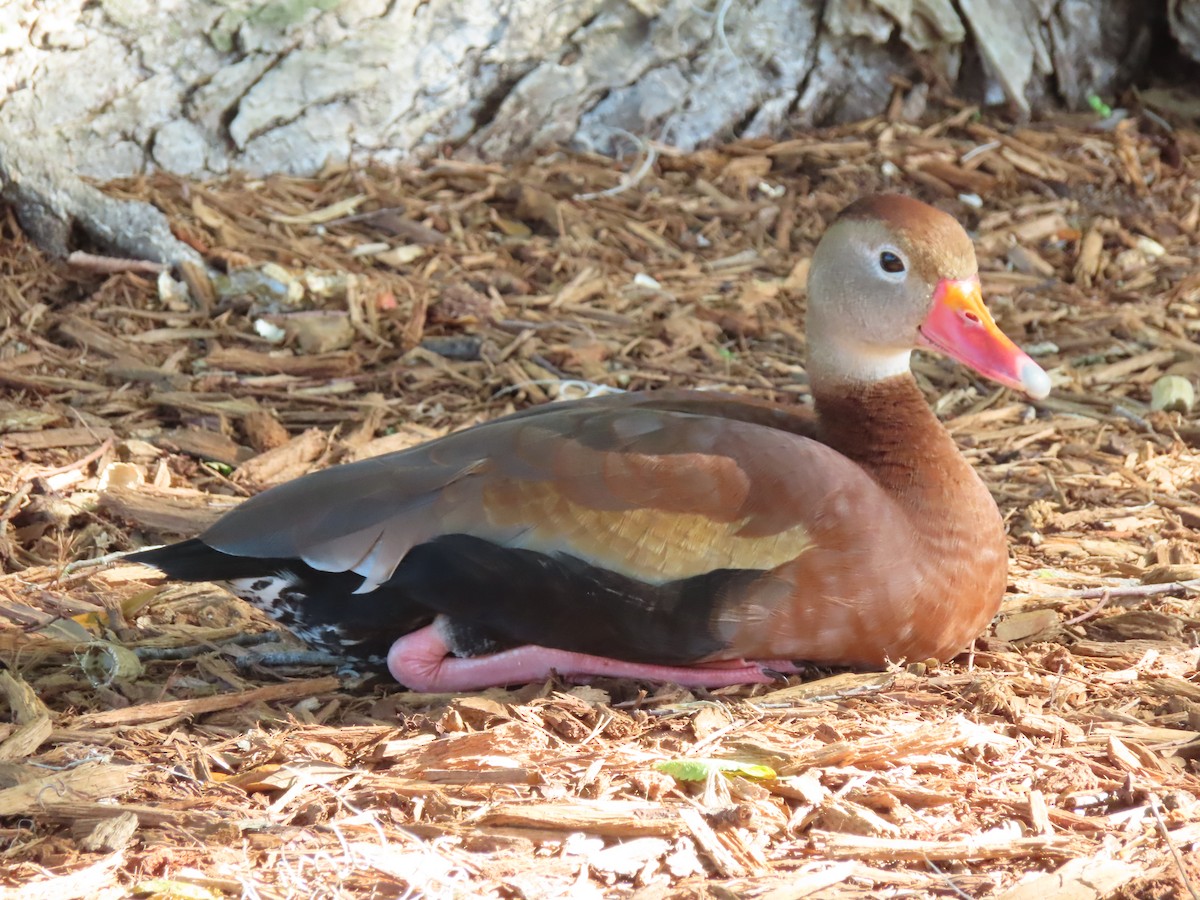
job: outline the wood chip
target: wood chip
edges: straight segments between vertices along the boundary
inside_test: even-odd
[[[170,450],[185,453],[202,461],[214,461],[229,466],[236,466],[251,456],[249,449],[238,444],[226,435],[210,430],[190,428],[166,430],[154,438],[155,445]]]
[[[123,850],[133,838],[139,826],[137,815],[128,811],[115,816],[96,820],[77,820],[76,826],[83,824],[84,832],[79,839],[81,849],[87,852],[112,852]]]
[[[718,835],[704,819],[699,810],[686,806],[679,809],[679,816],[703,853],[709,858],[719,875],[728,878],[737,877],[746,874],[746,869],[723,843]]]
[[[260,687],[252,690],[222,694],[216,696],[148,703],[121,709],[116,709],[82,715],[72,721],[71,726],[77,729],[128,726],[200,715],[262,702],[291,701],[333,690],[339,686],[339,679],[332,677],[321,678]]]
[[[42,878],[28,881],[17,888],[0,888],[0,900],[75,900],[79,898],[104,898],[108,889],[117,887],[116,873],[124,866],[125,856],[124,851],[117,851],[89,865],[68,873],[48,878]]]
[[[313,355],[303,355],[295,356],[287,354],[263,353],[242,348],[223,348],[211,351],[205,359],[212,369],[263,375],[275,374],[303,378],[327,379],[348,377],[361,369],[361,361],[357,354],[349,351],[325,352],[318,351]]]
[[[55,448],[94,447],[113,437],[113,432],[105,428],[70,427],[46,429],[39,431],[11,434],[4,436],[5,444],[20,451],[29,452]]]
[[[131,787],[134,781],[145,769],[137,766],[116,766],[97,763],[88,763],[58,772],[38,775],[15,786],[0,790],[0,817],[27,815],[45,806],[67,801],[89,800],[121,796]]]
[[[902,860],[960,861],[1072,855],[1074,851],[1072,841],[1065,837],[1047,836],[1026,838],[962,838],[943,841],[929,840],[907,840],[813,831],[811,838],[814,848],[830,858],[896,861]]]
[[[480,820],[483,824],[515,826],[560,831],[578,831],[614,837],[656,836],[673,836],[679,833],[683,826],[679,813],[656,804],[614,800],[608,801],[593,801],[578,800],[568,803],[500,803],[488,810]]]
[[[327,439],[324,433],[317,429],[309,429],[282,445],[266,451],[243,462],[235,473],[234,480],[238,483],[263,487],[297,478],[311,470],[311,465],[327,449]]]
[[[136,488],[111,487],[100,495],[100,507],[118,519],[133,523],[156,534],[185,535],[197,534],[213,523],[238,502],[232,498],[210,495],[192,491],[167,491],[143,485]]]
[[[1112,896],[1123,886],[1142,874],[1142,869],[1135,864],[1101,857],[1085,857],[1068,861],[1053,872],[1034,876],[1000,895],[998,900],[1099,900]]]
[[[251,446],[260,453],[280,447],[287,443],[291,439],[286,429],[272,413],[263,410],[250,413],[244,417],[242,425]]]

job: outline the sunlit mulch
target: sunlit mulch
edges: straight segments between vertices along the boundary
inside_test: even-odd
[[[846,898],[908,895],[1023,898],[1182,897],[1200,882],[1200,697],[1198,628],[1200,425],[1190,413],[1150,411],[1151,387],[1165,374],[1200,377],[1200,137],[1133,118],[1107,130],[1084,118],[1014,130],[965,109],[924,129],[881,121],[781,142],[744,143],[681,157],[659,147],[650,165],[557,154],[516,169],[448,161],[419,170],[331,172],[325,178],[197,185],[159,178],[109,188],[164,208],[183,237],[237,283],[189,272],[188,288],[143,272],[48,264],[6,220],[0,237],[0,525],[0,661],[0,898],[293,896]],[[804,403],[802,314],[807,256],[831,214],[855,196],[888,186],[910,191],[958,215],[977,237],[986,295],[1001,324],[1052,371],[1056,392],[1034,405],[943,360],[920,357],[916,372],[946,423],[992,487],[1009,523],[1013,557],[1008,604],[973,652],[939,668],[916,662],[882,675],[813,673],[808,683],[704,692],[622,682],[538,685],[455,698],[406,693],[376,677],[265,663],[263,653],[298,649],[267,621],[212,586],[161,586],[141,567],[67,565],[197,530],[240,497],[322,466],[400,448],[515,408],[593,389],[697,385]],[[734,760],[735,772],[679,762]]]

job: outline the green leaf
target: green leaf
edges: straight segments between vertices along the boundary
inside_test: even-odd
[[[681,781],[704,781],[713,773],[721,773],[757,779],[773,779],[777,777],[775,771],[769,766],[724,759],[677,759],[661,761],[655,765],[656,769]]]
[[[1087,101],[1091,109],[1103,118],[1108,118],[1112,116],[1113,112],[1111,108],[1097,95],[1093,94],[1088,96]]]

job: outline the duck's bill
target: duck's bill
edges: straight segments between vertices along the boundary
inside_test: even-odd
[[[942,279],[935,289],[933,307],[919,329],[919,345],[942,353],[962,363],[984,376],[1001,384],[1021,391],[1036,399],[1044,398],[1050,393],[1051,383],[1048,374],[998,328],[984,304],[979,279],[975,278],[960,280]]]

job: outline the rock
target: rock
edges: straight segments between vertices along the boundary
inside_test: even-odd
[[[1182,51],[1195,61],[1200,62],[1200,0],[1169,0],[1167,8],[1169,28]]]
[[[280,4],[264,15],[255,4],[111,2],[61,3],[31,13],[26,2],[0,14],[0,80],[13,87],[0,97],[2,117],[13,138],[34,142],[45,159],[74,159],[81,174],[103,178],[145,173],[156,166],[194,176],[229,172],[314,174],[330,163],[393,162],[436,155],[448,144],[469,155],[505,160],[553,144],[625,155],[639,138],[661,139],[683,150],[730,136],[777,136],[789,128],[856,119],[884,112],[893,95],[893,75],[914,82],[909,101],[917,105],[927,85],[975,101],[1010,102],[1024,112],[1061,104],[1084,108],[1090,95],[1113,97],[1145,69],[1154,30],[1163,26],[1169,9],[1135,0],[1019,0],[1000,6],[980,0],[846,0],[835,3],[760,0],[700,10],[694,0],[423,0]],[[1200,59],[1200,0],[1171,0],[1169,26],[1184,52]]]

